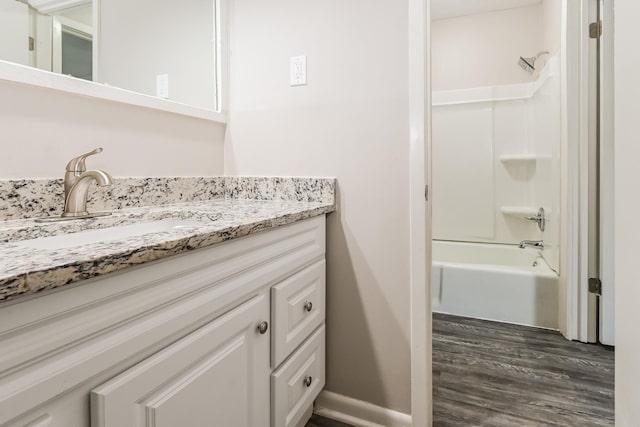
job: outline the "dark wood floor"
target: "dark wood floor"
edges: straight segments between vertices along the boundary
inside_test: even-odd
[[[433,396],[434,426],[614,426],[614,352],[604,347],[567,341],[560,334],[550,331],[481,320],[434,314],[433,329]]]
[[[340,422],[331,420],[314,414],[311,419],[306,425],[306,427],[351,427],[351,426]]]
[[[614,351],[604,347],[567,341],[556,332],[508,324],[437,314],[433,316],[433,397],[434,427],[465,426],[517,427],[544,426],[559,426],[582,427],[614,425]],[[315,416],[306,427],[349,427],[345,424]]]

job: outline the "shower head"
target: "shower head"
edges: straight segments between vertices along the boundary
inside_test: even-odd
[[[522,57],[520,57],[518,63],[519,66],[525,71],[530,74],[532,74],[535,70],[535,57],[526,58]]]
[[[547,55],[550,53],[547,51],[543,51],[532,57],[520,57],[518,63],[521,68],[528,73],[531,74],[535,71],[535,63],[541,55]]]

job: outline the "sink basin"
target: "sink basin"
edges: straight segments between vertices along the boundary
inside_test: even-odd
[[[83,231],[14,242],[19,246],[37,249],[49,249],[51,250],[78,247],[89,244],[122,240],[147,234],[174,231],[191,227],[202,226],[201,222],[193,220],[171,219],[125,225],[113,226],[108,228],[87,230]]]

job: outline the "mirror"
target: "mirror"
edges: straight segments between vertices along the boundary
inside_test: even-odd
[[[217,60],[216,49],[216,0],[191,0],[184,2],[169,0],[34,0],[0,0],[0,26],[2,33],[0,40],[0,60],[6,61],[99,83],[137,93],[165,99],[210,111],[218,111],[216,75]]]

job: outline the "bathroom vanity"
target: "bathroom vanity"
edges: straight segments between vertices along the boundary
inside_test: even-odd
[[[210,426],[283,427],[304,425],[311,414],[313,401],[324,386],[325,308],[325,214],[335,209],[333,203],[290,201],[238,200],[226,199],[136,211],[109,219],[114,232],[127,221],[160,221],[189,216],[188,226],[88,244],[82,248],[65,244],[64,239],[34,246],[23,238],[4,243],[0,249],[3,261],[10,254],[28,254],[33,272],[11,280],[4,270],[0,288],[6,287],[0,305],[0,426],[55,426]],[[107,219],[95,219],[104,230]],[[43,242],[54,235],[31,240]],[[75,256],[78,262],[64,262]]]

